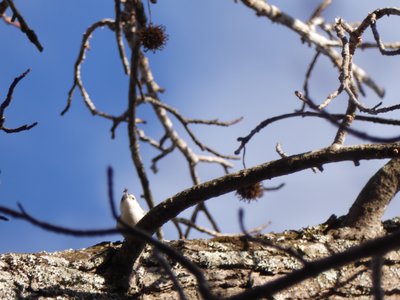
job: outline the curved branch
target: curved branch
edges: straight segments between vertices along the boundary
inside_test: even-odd
[[[344,222],[344,226],[355,227],[363,231],[368,231],[368,233],[377,235],[381,233],[382,231],[381,219],[387,206],[400,189],[400,161],[398,158],[394,158],[387,163],[384,167],[377,171],[375,175],[371,177],[362,190],[353,204],[348,213]]]
[[[373,144],[371,145],[363,145],[344,147],[334,150],[330,147],[315,151],[300,154],[287,157],[247,169],[196,185],[177,194],[167,199],[156,206],[147,213],[139,222],[137,226],[149,233],[152,234],[160,227],[186,209],[210,199],[233,191],[241,186],[253,184],[260,181],[290,174],[304,170],[315,166],[342,161],[357,161],[371,159],[378,159],[395,157],[399,155],[399,144]],[[132,266],[144,248],[146,243],[136,240],[127,239],[115,258],[116,263],[125,266],[120,271],[119,276],[126,278],[131,277]]]
[[[35,122],[29,125],[23,125],[16,128],[10,128],[4,127],[5,119],[6,119],[4,115],[6,109],[10,104],[12,100],[13,96],[14,90],[18,84],[30,71],[30,69],[28,69],[23,73],[15,78],[9,87],[6,98],[5,99],[0,105],[0,130],[2,130],[7,133],[14,133],[22,131],[29,130],[34,127],[39,123]]]
[[[256,134],[266,127],[275,122],[290,118],[297,117],[313,117],[325,119],[336,122],[344,119],[348,114],[331,114],[324,111],[319,112],[301,111],[297,112],[284,114],[273,117],[266,119],[261,122],[246,136],[242,137],[238,137],[237,140],[241,143],[239,147],[235,150],[234,154],[239,154],[240,152],[252,138]],[[357,121],[373,122],[371,123],[390,125],[396,126],[400,126],[400,120],[389,119],[369,116],[357,115],[353,119]],[[341,125],[339,123],[335,123],[336,127]]]
[[[81,77],[81,66],[85,58],[86,51],[89,49],[89,40],[95,30],[101,27],[108,26],[115,26],[115,21],[111,19],[103,19],[91,25],[86,31],[83,36],[79,53],[74,66],[74,80],[73,84],[68,93],[67,105],[61,113],[62,116],[68,111],[70,107],[72,102],[72,98],[76,87],[78,87],[81,92],[81,94],[86,105],[89,109],[93,115],[99,115],[107,118],[112,119],[112,116],[102,112],[97,111],[97,110],[89,95],[84,86]]]
[[[234,191],[241,186],[253,184],[260,181],[265,180],[298,172],[315,166],[342,161],[357,161],[371,159],[378,159],[396,157],[399,155],[399,144],[372,144],[344,147],[334,150],[330,147],[315,151],[294,155],[277,160],[265,163],[261,165],[234,173],[194,186],[179,193],[165,200],[151,210],[146,215],[137,225],[147,231],[152,232],[157,228],[164,224],[184,210],[203,201]]]

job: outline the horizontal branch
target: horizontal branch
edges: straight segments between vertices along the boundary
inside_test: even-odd
[[[362,145],[343,147],[336,149],[330,147],[315,151],[290,156],[277,160],[269,162],[231,174],[194,186],[179,193],[167,199],[152,209],[137,225],[149,232],[153,233],[156,228],[160,227],[186,209],[208,199],[215,197],[234,191],[241,186],[253,184],[260,181],[265,180],[298,172],[306,169],[325,164],[343,161],[358,161],[362,160],[390,158],[398,156],[400,151],[400,144],[368,144]]]
[[[246,136],[242,137],[238,137],[237,140],[241,143],[237,150],[234,152],[237,156],[241,151],[252,138],[256,134],[266,127],[273,123],[290,118],[297,117],[315,117],[329,120],[334,121],[336,126],[340,126],[340,124],[335,122],[342,120],[346,117],[346,114],[332,114],[328,112],[324,111],[313,112],[307,111],[299,111],[292,113],[288,113],[276,116],[266,119],[261,122]],[[378,117],[359,115],[361,116],[357,115],[353,118],[357,121],[363,121],[387,125],[400,126],[400,120],[380,118]],[[307,104],[312,104],[311,102]]]

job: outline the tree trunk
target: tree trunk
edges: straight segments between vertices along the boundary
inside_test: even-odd
[[[110,259],[121,244],[105,242],[89,248],[78,250],[68,250],[51,253],[43,252],[31,254],[17,254],[13,253],[0,255],[0,299],[37,299],[41,297],[48,297],[60,299],[127,299],[127,297],[145,299],[178,299],[178,294],[172,282],[151,251],[148,247],[138,262],[129,295],[121,294],[112,287],[107,285],[104,278],[96,273],[96,269]],[[184,256],[201,267],[211,287],[212,292],[219,297],[233,295],[251,288],[274,280],[302,267],[302,262],[289,254],[257,242],[249,242],[242,236],[226,236],[205,240],[180,240],[167,242],[169,245],[179,250]],[[369,258],[337,269],[331,269],[274,295],[275,299],[342,299],[346,298],[357,299],[369,299],[373,290],[369,262]],[[328,256],[359,244],[358,240],[336,237],[333,231],[327,231],[328,225],[321,225],[298,231],[286,231],[280,234],[272,233],[258,236],[260,240],[293,250],[307,261],[311,261]],[[398,299],[400,282],[400,251],[387,253],[383,261],[383,269],[382,286],[386,299]],[[178,263],[168,260],[172,271],[188,299],[201,299],[195,277]],[[400,229],[400,221],[391,221],[386,227],[390,226],[390,231]]]

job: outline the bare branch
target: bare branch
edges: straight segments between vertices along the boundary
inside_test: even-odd
[[[285,186],[285,183],[282,183],[277,186],[269,187],[264,187],[264,191],[275,191],[279,190]],[[247,231],[250,233],[251,233],[251,230]]]
[[[183,224],[193,228],[199,231],[200,232],[205,233],[209,235],[214,237],[229,236],[237,236],[240,234],[233,234],[223,233],[203,227],[187,219],[183,218],[175,218],[176,221]],[[263,230],[267,228],[270,224],[268,223],[269,224],[264,224],[254,228],[248,230],[248,233],[253,234],[258,234]]]
[[[387,164],[375,173],[366,184],[351,207],[345,219],[344,226],[354,227],[359,228],[360,234],[376,235],[382,233],[381,219],[387,206],[400,189],[400,161],[397,157],[390,160]]]
[[[288,157],[288,154],[284,152],[280,143],[277,143],[275,148],[277,153],[278,153],[278,156],[279,154],[281,158],[285,158]],[[323,171],[323,167],[321,166],[317,166],[319,167],[312,167],[311,169],[314,173],[318,173],[318,171],[322,172]]]
[[[149,232],[153,232],[156,228],[161,226],[176,216],[181,212],[190,207],[206,200],[237,190],[239,186],[244,186],[257,183],[264,180],[298,172],[315,166],[342,161],[358,161],[368,159],[380,159],[384,158],[397,157],[399,153],[399,146],[396,142],[395,144],[374,144],[345,147],[334,149],[330,147],[315,151],[294,155],[281,159],[273,161],[250,168],[212,180],[185,190],[165,200],[151,210],[137,225]]]
[[[20,75],[21,76],[16,77],[10,86],[8,90],[7,96],[0,106],[0,116],[3,116],[4,114],[5,109],[8,107],[11,102],[13,94],[15,88],[19,82],[21,80],[30,72],[30,68]]]
[[[210,152],[218,157],[226,159],[239,159],[238,157],[234,156],[223,155],[219,153],[207,146],[200,142],[191,130],[188,125],[192,123],[195,124],[202,124],[224,126],[229,126],[235,124],[243,118],[236,119],[232,121],[228,122],[221,122],[217,120],[210,120],[188,119],[184,118],[177,110],[151,97],[145,97],[144,101],[152,104],[159,107],[163,108],[174,115],[180,122],[184,127],[186,131],[189,135],[193,141],[201,150]],[[227,167],[232,167],[232,165],[228,163],[224,160],[217,160],[214,158],[209,157],[203,161],[211,162],[216,161],[221,164]]]
[[[136,40],[136,43],[132,47],[131,51],[130,72],[129,89],[128,104],[128,135],[130,143],[131,156],[141,183],[145,199],[150,209],[154,207],[154,201],[149,182],[148,177],[141,158],[139,147],[139,142],[137,137],[136,124],[137,93],[136,88],[138,75],[138,71],[140,44],[139,40]],[[161,241],[163,239],[163,235],[160,228],[157,232],[158,237]]]
[[[5,0],[4,0],[0,2],[0,15],[4,15],[4,14],[8,7],[8,2]]]
[[[258,16],[266,17],[272,21],[283,25],[296,32],[307,42],[315,45],[317,50],[329,57],[336,67],[339,68],[342,66],[342,60],[341,55],[332,48],[335,47],[340,46],[340,42],[336,40],[330,40],[315,31],[311,30],[310,26],[309,26],[300,20],[294,18],[282,11],[278,7],[269,4],[263,0],[241,0],[243,4],[255,11]],[[353,71],[361,81],[372,89],[382,98],[384,94],[384,90],[375,83],[367,74],[364,70],[353,64]]]
[[[114,119],[111,115],[98,111],[97,110],[89,95],[84,86],[81,77],[81,66],[86,57],[85,58],[86,51],[90,48],[89,41],[94,31],[99,28],[106,26],[110,27],[115,26],[114,20],[110,19],[103,19],[91,25],[86,31],[83,36],[79,53],[76,61],[74,67],[74,79],[73,84],[71,88],[68,93],[67,105],[61,113],[62,116],[68,111],[70,107],[72,102],[72,98],[76,87],[80,90],[81,94],[86,105],[89,109],[93,115],[98,115],[110,119]]]
[[[1,129],[2,130],[7,133],[17,133],[23,131],[29,130],[36,126],[38,123],[39,122],[35,122],[29,125],[23,125],[19,127],[10,129],[3,126]]]
[[[299,117],[313,117],[325,119],[335,122],[336,127],[341,125],[337,122],[344,119],[347,116],[344,114],[331,114],[325,111],[319,112],[300,111],[297,112],[279,115],[262,121],[245,137],[239,137],[236,139],[240,142],[240,146],[235,150],[234,154],[239,154],[241,151],[252,138],[256,134],[266,127],[271,124],[288,118]],[[361,121],[370,122],[380,124],[400,126],[400,120],[389,119],[367,116],[362,116],[356,115],[354,120]],[[317,110],[316,106],[313,108]]]
[[[309,95],[309,91],[308,84],[311,77],[312,72],[320,55],[320,53],[321,52],[317,51],[312,60],[308,68],[305,76],[305,80],[303,85],[303,89],[307,98]],[[305,107],[305,103],[303,103],[302,107],[300,110],[300,111],[304,111]]]
[[[129,75],[130,70],[129,66],[129,62],[127,58],[124,46],[122,35],[121,26],[122,28],[121,21],[121,0],[115,0],[115,31],[117,44],[120,57],[124,70],[125,74]]]
[[[142,53],[140,56],[140,65],[142,76],[148,90],[150,97],[145,97],[144,100],[152,103],[154,110],[168,137],[171,141],[187,160],[191,176],[194,184],[199,184],[199,179],[195,168],[199,161],[217,163],[221,165],[224,169],[232,167],[232,164],[224,159],[233,159],[234,157],[222,155],[207,146],[206,146],[199,141],[187,126],[187,121],[174,109],[162,103],[159,99],[157,94],[160,90],[159,86],[155,82],[146,57]],[[213,157],[199,156],[195,154],[184,139],[182,139],[174,127],[172,122],[167,113],[168,111],[174,114],[183,125],[193,140],[202,150],[206,150],[217,157]]]
[[[307,24],[311,25],[315,23],[316,23],[317,19],[320,18],[321,15],[326,8],[331,4],[332,0],[323,0],[319,6],[316,9],[311,16]]]
[[[400,136],[398,136],[387,138],[383,138],[378,136],[374,136],[370,135],[367,133],[356,130],[349,127],[349,128],[346,129],[347,132],[359,138],[373,142],[382,143],[392,143],[396,142],[400,140]],[[319,110],[315,103],[309,98],[307,98],[301,93],[297,91],[296,90],[295,94],[300,100],[306,102],[312,109]],[[330,122],[336,126],[342,126],[337,121],[326,112],[325,111],[321,111],[321,113],[327,117],[326,119]]]
[[[205,233],[211,236],[216,237],[220,236],[224,236],[227,234],[220,233],[222,232],[212,230],[196,224],[196,223],[190,220],[183,218],[175,218],[174,220],[191,228],[193,228],[202,233]]]
[[[43,50],[43,47],[34,31],[31,29],[21,14],[18,10],[13,1],[14,0],[5,0],[5,1],[13,12],[13,18],[16,18],[19,22],[21,31],[26,34],[26,35],[32,44],[33,43],[40,52],[44,51]]]
[[[12,100],[13,96],[14,90],[17,85],[30,71],[30,68],[23,73],[19,76],[14,79],[9,88],[8,91],[7,95],[4,101],[1,103],[0,108],[0,130],[2,130],[7,133],[14,133],[22,131],[29,130],[34,127],[39,123],[35,122],[33,124],[27,125],[23,125],[19,127],[11,129],[6,127],[4,127],[5,120],[5,116],[4,116],[6,108],[9,106]]]
[[[211,224],[214,229],[215,232],[220,232],[220,230],[216,222],[212,216],[209,212],[205,204],[206,203],[201,202],[196,205],[194,210],[189,221],[188,227],[186,229],[184,236],[184,238],[188,238],[190,233],[191,229],[196,227],[189,225],[192,224],[196,224],[196,221],[198,216],[200,212],[203,212]]]

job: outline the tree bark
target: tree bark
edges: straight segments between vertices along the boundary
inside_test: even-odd
[[[377,171],[375,175],[371,177],[362,190],[346,216],[344,223],[344,226],[357,228],[363,234],[372,237],[382,234],[382,229],[381,220],[387,206],[400,189],[400,159],[396,158],[392,158],[387,164]]]
[[[94,270],[110,258],[121,247],[119,243],[104,242],[89,248],[78,250],[68,250],[51,253],[43,252],[31,254],[18,254],[12,253],[0,255],[0,299],[36,299],[43,297],[66,299],[150,299],[178,299],[178,293],[169,277],[148,247],[137,263],[134,273],[132,284],[127,294],[116,291],[113,286],[107,285],[107,281]],[[302,262],[289,254],[257,242],[249,242],[242,236],[227,236],[204,240],[180,240],[167,242],[187,258],[202,268],[213,293],[219,297],[231,296],[282,277],[303,267]],[[370,259],[364,259],[359,262],[326,271],[274,295],[275,299],[369,299],[373,290],[370,267]],[[358,240],[336,237],[326,224],[297,231],[293,230],[277,234],[273,233],[257,236],[260,240],[293,250],[307,261],[313,261],[345,250],[359,244]],[[400,277],[398,273],[400,266],[400,251],[385,254],[383,261],[382,289],[385,294],[385,299],[396,299],[400,294]],[[178,263],[167,259],[180,286],[188,299],[201,299],[195,277]],[[385,226],[389,231],[398,230],[400,226],[400,220],[388,222]]]

